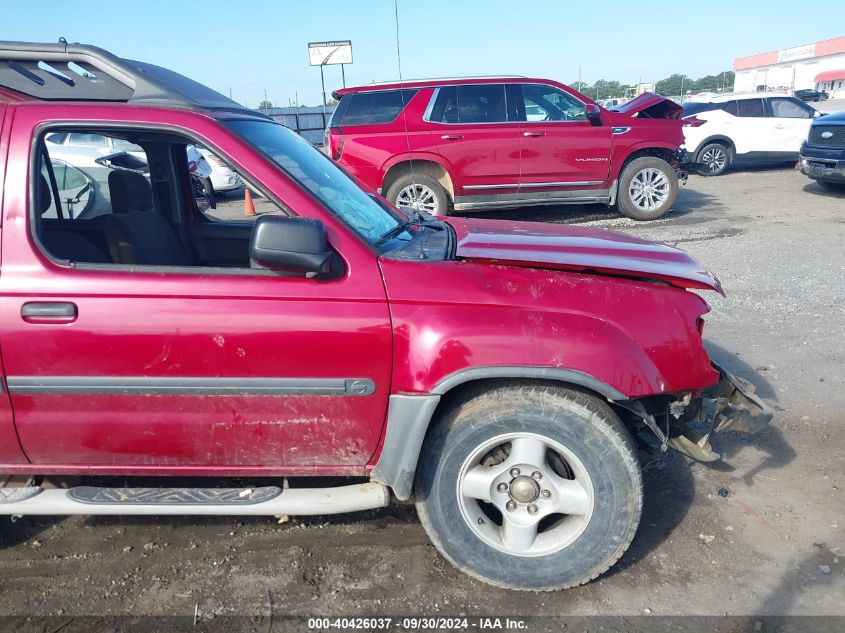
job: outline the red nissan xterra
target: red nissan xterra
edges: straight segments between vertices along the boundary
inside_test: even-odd
[[[176,73],[85,45],[0,42],[0,185],[2,189],[2,258],[0,262],[0,475],[0,513],[7,515],[120,514],[262,515],[343,513],[386,506],[392,497],[415,500],[421,522],[442,554],[468,574],[499,586],[535,591],[569,587],[594,579],[617,561],[634,538],[641,512],[643,489],[634,438],[641,433],[703,461],[719,458],[710,447],[711,434],[726,429],[753,432],[766,425],[773,415],[747,384],[713,366],[701,342],[706,302],[690,290],[722,291],[718,279],[679,249],[608,232],[568,226],[439,218],[416,212],[400,213],[288,129]],[[227,218],[199,207],[185,159],[187,144],[208,148],[264,197],[258,219]],[[105,148],[103,155],[59,154],[64,133]],[[83,475],[98,475],[97,486],[67,483]]]
[[[624,215],[639,220],[653,220],[669,212],[676,198],[680,180],[686,182],[687,168],[682,127],[704,123],[696,118],[682,119],[683,107],[654,93],[645,93],[614,110],[606,110],[582,94],[552,80],[517,77],[484,77],[400,82],[343,89],[332,94],[340,100],[323,137],[326,152],[361,181],[401,209],[410,208],[444,216],[449,210],[465,211],[536,205],[601,203],[616,207]]]

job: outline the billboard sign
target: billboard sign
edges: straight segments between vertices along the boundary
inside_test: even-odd
[[[352,48],[350,39],[341,41],[311,42],[308,45],[309,61],[311,66],[318,66],[336,64],[352,64]]]
[[[801,46],[783,50],[778,52],[778,63],[793,61],[815,57],[815,44],[811,44],[809,45]]]

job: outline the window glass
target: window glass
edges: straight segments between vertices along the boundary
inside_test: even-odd
[[[801,104],[789,98],[770,98],[769,101],[772,108],[772,116],[786,118],[811,118],[811,112]]]
[[[714,110],[723,109],[724,104],[701,102],[688,102],[683,104],[683,115],[684,117]]]
[[[508,102],[504,84],[478,84],[474,85],[441,87],[431,111],[430,120],[435,122],[455,124],[460,123],[503,123],[515,118],[514,109],[508,116]]]
[[[340,121],[333,125],[350,126],[385,124],[394,121],[417,92],[416,88],[415,89],[395,90],[356,93],[345,98],[350,100]]]
[[[585,104],[568,94],[551,86],[536,84],[522,84],[522,90],[525,106],[525,114],[527,122],[554,121],[586,121],[586,109]]]
[[[738,116],[737,101],[733,100],[734,101],[729,101],[722,104],[721,109],[734,116]]]
[[[106,147],[108,146],[108,142],[105,136],[93,133],[71,133],[68,144],[78,146]]]
[[[376,243],[380,237],[398,225],[401,219],[378,202],[377,198],[363,191],[355,181],[323,154],[294,132],[277,123],[253,120],[231,120],[226,123],[228,127],[252,144],[278,165],[295,181],[310,192],[330,211],[360,236],[372,244]]]
[[[51,143],[60,144],[64,143],[68,136],[68,133],[53,133],[46,136],[46,140]]]
[[[764,117],[764,108],[762,99],[743,99],[736,102],[737,112],[737,116],[742,117]]]
[[[457,86],[446,86],[439,89],[436,99],[431,112],[430,119],[431,121],[443,123],[459,123],[457,100]]]
[[[472,85],[458,86],[458,119],[460,123],[495,123],[507,121],[506,108],[505,88],[503,84],[478,84]]]
[[[134,152],[139,153],[143,153],[143,149],[139,146],[124,139],[118,138],[112,138],[112,146],[114,150],[119,151]]]

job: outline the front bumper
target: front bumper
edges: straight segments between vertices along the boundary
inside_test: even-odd
[[[739,377],[730,374],[714,363],[713,367],[719,371],[721,378],[717,384],[703,392],[700,397],[689,405],[673,426],[674,431],[667,441],[668,445],[698,461],[711,462],[720,459],[720,455],[713,451],[710,441],[713,435],[725,431],[731,431],[754,434],[766,428],[773,418],[774,412],[755,392],[756,388],[753,384]]]
[[[831,182],[836,182],[845,183],[845,160],[839,160],[827,158],[819,158],[801,155],[799,162],[801,173],[813,179]]]

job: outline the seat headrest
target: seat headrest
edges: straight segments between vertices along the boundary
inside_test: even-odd
[[[108,183],[113,213],[124,213],[151,209],[153,205],[153,195],[151,185],[145,176],[137,172],[126,170],[113,170],[108,177]]]
[[[47,180],[43,174],[39,174],[39,189],[38,196],[39,214],[45,213],[50,207],[52,203],[52,199],[49,185]]]

